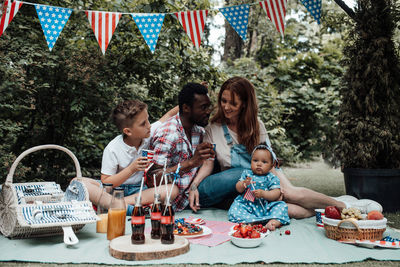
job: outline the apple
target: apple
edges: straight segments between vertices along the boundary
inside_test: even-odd
[[[367,219],[370,220],[382,220],[384,217],[382,213],[377,210],[372,210],[374,211],[370,211],[367,215]]]
[[[341,213],[338,207],[334,206],[327,206],[325,209],[325,215],[327,218],[336,219],[341,219]]]

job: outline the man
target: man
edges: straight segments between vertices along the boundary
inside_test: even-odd
[[[171,118],[158,128],[151,139],[150,144],[150,149],[154,150],[154,164],[148,173],[148,184],[151,185],[153,174],[157,174],[157,181],[160,180],[163,169],[164,162],[167,162],[167,173],[176,172],[179,163],[180,165],[179,174],[180,178],[175,182],[180,192],[173,202],[176,211],[182,210],[189,204],[188,197],[188,188],[198,169],[206,159],[214,157],[214,152],[212,144],[208,143],[202,143],[204,134],[204,128],[208,123],[209,118],[211,111],[211,102],[208,96],[208,91],[206,87],[197,83],[187,83],[180,92],[178,97],[179,107],[179,114]]]

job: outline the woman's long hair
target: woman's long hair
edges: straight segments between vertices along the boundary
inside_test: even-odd
[[[226,90],[230,90],[233,100],[234,92],[239,97],[242,102],[242,107],[239,113],[239,119],[237,127],[237,134],[239,139],[239,143],[244,145],[249,153],[251,153],[253,149],[259,142],[260,131],[258,119],[258,106],[256,100],[255,91],[251,82],[244,78],[240,77],[232,77],[223,84],[218,95],[218,107],[217,112],[211,119],[211,123],[215,122],[222,123],[228,123],[228,122],[224,115],[221,104],[222,93]]]

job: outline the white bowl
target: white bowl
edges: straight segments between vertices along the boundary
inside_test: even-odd
[[[249,239],[244,238],[240,238],[232,236],[232,233],[230,233],[231,241],[233,244],[239,247],[246,248],[251,248],[259,246],[262,242],[264,238],[268,233],[268,232],[266,233],[260,233],[260,238],[247,238]]]

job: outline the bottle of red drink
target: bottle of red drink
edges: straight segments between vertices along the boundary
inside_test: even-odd
[[[131,219],[131,226],[132,230],[131,241],[132,244],[144,244],[145,242],[145,237],[144,233],[145,227],[145,213],[143,208],[141,204],[141,200],[138,196],[135,199],[135,205],[133,213]]]
[[[174,219],[174,211],[169,201],[167,199],[165,206],[161,215],[161,243],[164,244],[173,244],[174,242],[174,236],[173,232],[174,228],[174,224],[175,220]]]
[[[160,239],[161,235],[160,224],[161,224],[160,219],[161,221],[161,213],[162,209],[160,201],[160,194],[154,194],[154,202],[151,211],[151,236],[152,239]]]

